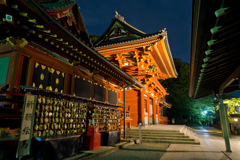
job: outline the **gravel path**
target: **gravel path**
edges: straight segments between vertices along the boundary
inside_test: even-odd
[[[105,156],[95,159],[96,160],[159,160],[162,156],[168,147],[170,145],[168,144],[161,143],[163,144],[157,143],[144,143],[142,144],[136,144],[128,146],[124,148],[118,150]]]

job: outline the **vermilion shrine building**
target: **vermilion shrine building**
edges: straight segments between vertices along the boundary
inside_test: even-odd
[[[94,43],[95,49],[102,55],[130,75],[136,78],[141,83],[145,85],[145,89],[135,88],[129,87],[126,92],[126,107],[130,106],[130,110],[131,126],[137,126],[140,122],[144,126],[154,124],[158,124],[160,120],[159,104],[164,104],[166,107],[165,96],[168,95],[166,90],[157,79],[177,78],[177,74],[174,63],[169,46],[167,34],[165,29],[155,33],[147,34],[135,28],[126,22],[123,17],[116,12],[115,18],[103,34]],[[123,91],[117,96],[120,100],[123,96]]]
[[[168,44],[167,35],[165,30],[152,34],[145,34],[125,22],[123,18],[118,14],[107,30],[95,43],[96,51],[85,28],[77,2],[66,0],[0,0],[0,122],[0,150],[3,149],[4,153],[8,153],[8,159],[13,159],[31,154],[32,159],[36,155],[30,147],[34,148],[37,152],[41,150],[47,157],[42,159],[62,159],[76,155],[86,145],[91,150],[93,145],[100,146],[110,139],[107,145],[111,146],[120,141],[122,122],[126,120],[117,109],[123,110],[121,102],[126,102],[126,107],[130,106],[131,126],[137,126],[140,122],[144,125],[155,124],[159,123],[159,103],[167,104],[163,100],[167,93],[165,88],[159,83],[157,79],[175,78],[177,75]],[[25,106],[31,108],[26,103],[27,96],[35,97],[32,111],[28,113],[28,119],[31,125],[25,126]],[[39,137],[43,142],[47,139],[52,142],[39,145],[35,140],[31,141],[33,137]],[[127,86],[126,101],[122,96]],[[23,142],[21,136],[25,134],[29,136]],[[99,132],[106,135],[101,137],[103,143],[100,142],[100,136]],[[52,147],[62,143],[65,147]],[[87,137],[95,139],[90,141]],[[16,150],[11,148],[18,148],[16,155]],[[126,126],[123,131],[126,133]],[[23,145],[28,146],[27,150]]]

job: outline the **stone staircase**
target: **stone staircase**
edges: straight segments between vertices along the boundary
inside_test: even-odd
[[[195,133],[189,127],[185,126],[185,127],[180,130],[181,131],[175,130],[151,130],[151,128],[147,129],[142,129],[142,142],[155,143],[161,143],[180,144],[188,144],[199,145],[200,143]],[[127,129],[126,134],[126,139],[139,139],[139,130],[137,129]]]

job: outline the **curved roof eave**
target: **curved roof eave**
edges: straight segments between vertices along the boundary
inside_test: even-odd
[[[118,67],[110,62],[105,57],[98,53],[95,49],[88,46],[81,41],[69,31],[67,30],[56,21],[40,4],[33,0],[28,0],[30,1],[24,3],[25,7],[40,15],[43,20],[47,22],[51,21],[51,26],[64,32],[63,34],[68,36],[73,43],[76,43],[83,48],[89,51],[87,52],[89,53],[95,57],[106,63],[111,67],[115,69],[114,70],[122,75],[132,82],[136,83],[134,84],[141,88],[145,88],[145,86],[143,85],[134,78]],[[38,8],[38,12],[37,10],[33,8]]]
[[[167,55],[169,59],[170,64],[169,64],[173,70],[173,72],[171,71],[169,72],[173,73],[169,75],[172,77],[175,77],[175,79],[178,75],[178,73],[177,73],[173,59],[169,45],[168,39],[166,31],[164,32],[157,32],[157,34],[153,35],[147,34],[151,36],[147,37],[139,38],[138,39],[122,42],[112,44],[96,47],[97,50],[100,50],[104,48],[118,47],[120,45],[126,44],[128,45],[132,43],[138,42],[145,41],[149,39],[155,38],[160,36],[165,37],[164,42],[167,54]]]
[[[128,44],[136,42],[139,42],[154,38],[160,36],[162,36],[162,33],[161,32],[157,32],[155,35],[155,33],[152,35],[147,36],[149,37],[143,37],[132,40],[120,42],[107,45],[106,45],[95,47],[97,49],[101,49],[107,47],[113,47],[114,45],[114,47],[119,45]]]
[[[172,56],[169,44],[168,39],[167,32],[166,35],[164,36],[166,36],[165,40],[164,40],[168,55],[169,58],[174,72],[175,76],[178,76],[178,74],[176,70],[175,64]]]

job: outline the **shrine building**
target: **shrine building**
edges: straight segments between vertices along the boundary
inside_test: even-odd
[[[123,17],[116,12],[115,19],[113,19],[111,23],[104,33],[94,42],[95,49],[102,55],[127,73],[135,78],[139,82],[145,86],[145,88],[133,88],[129,87],[126,91],[126,106],[129,110],[131,122],[129,121],[127,125],[136,126],[140,123],[144,126],[155,124],[159,124],[161,111],[159,105],[160,104],[170,107],[165,101],[165,96],[168,95],[167,89],[162,86],[158,80],[161,79],[176,78],[178,74],[177,73],[169,46],[167,33],[166,29],[151,34],[147,34],[137,29],[126,22]],[[123,96],[123,92],[117,96],[120,100]]]

